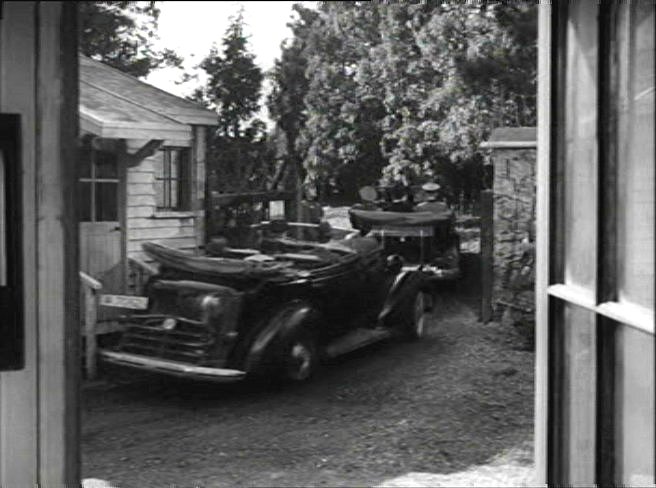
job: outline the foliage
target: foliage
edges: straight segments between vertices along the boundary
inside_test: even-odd
[[[505,4],[494,2],[322,2],[314,19],[307,15],[303,31],[294,33],[293,54],[284,51],[276,67],[278,74],[294,69],[295,105],[304,91],[302,107],[295,108],[299,129],[293,149],[311,178],[339,177],[355,186],[379,179],[389,181],[404,175],[411,180],[439,179],[454,198],[465,193],[465,198],[475,199],[482,182],[482,156],[478,147],[494,127],[535,125],[536,59],[536,7],[528,2]],[[277,122],[284,125],[282,111],[271,110]],[[305,77],[298,76],[305,65]]]
[[[210,139],[208,149],[208,169],[210,177],[209,190],[224,193],[229,193],[262,190],[268,187],[269,182],[276,170],[274,162],[274,149],[263,128],[258,123],[249,127],[248,132],[239,137],[230,137],[219,134],[213,135]]]
[[[80,27],[80,49],[84,55],[94,58],[122,71],[137,77],[145,77],[153,70],[165,66],[181,67],[182,59],[173,51],[169,49],[157,50],[152,43],[157,40],[157,29],[160,12],[155,2],[106,2],[84,1],[78,3]]]
[[[215,43],[212,47],[210,52],[199,65],[208,75],[208,81],[202,92],[197,92],[197,97],[205,100],[207,104],[214,107],[218,111],[219,131],[222,136],[237,138],[243,136],[245,131],[250,130],[245,126],[259,109],[263,76],[262,70],[255,64],[255,55],[249,52],[248,39],[244,33],[244,23],[243,14],[241,10],[236,17],[232,18],[230,23],[221,42],[222,46],[221,53]]]
[[[276,127],[280,136],[284,141],[284,165],[291,169],[288,173],[298,174],[301,179],[305,176],[301,165],[303,158],[296,147],[296,142],[301,131],[307,120],[303,102],[308,90],[308,80],[306,76],[307,62],[305,51],[311,31],[311,27],[318,16],[316,11],[306,8],[296,3],[292,8],[299,17],[288,24],[293,34],[291,42],[281,44],[281,57],[276,61],[274,67],[269,75],[273,87],[267,98],[267,105],[270,115],[276,122]],[[276,186],[278,181],[273,181],[272,186]]]
[[[199,65],[208,75],[207,85],[196,90],[192,95],[193,100],[217,111],[219,129],[209,137],[208,164],[210,179],[210,189],[223,192],[235,192],[262,189],[270,178],[272,173],[273,149],[267,139],[265,123],[253,116],[259,111],[263,76],[262,70],[255,63],[254,56],[249,50],[248,39],[244,33],[244,23],[243,14],[241,10],[231,21],[221,42],[222,52],[214,44],[209,53]]]
[[[323,2],[321,6],[306,47],[308,88],[304,101],[307,114],[307,122],[299,135],[296,146],[304,157],[304,165],[310,177],[321,180],[335,177],[349,183],[352,191],[362,184],[368,183],[379,174],[383,161],[380,152],[381,127],[379,122],[383,111],[379,96],[381,86],[365,62],[372,48],[381,41],[377,28],[379,5],[362,2]]]

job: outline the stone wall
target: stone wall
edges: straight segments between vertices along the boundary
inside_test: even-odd
[[[494,172],[493,183],[493,264],[492,305],[495,319],[512,322],[515,326],[519,322],[527,322],[526,326],[532,328],[534,304],[534,230],[535,208],[535,176],[536,148],[494,148],[491,155]]]

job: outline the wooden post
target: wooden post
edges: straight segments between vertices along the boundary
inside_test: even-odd
[[[78,66],[77,43],[77,5],[70,2],[38,2],[36,21],[39,31],[37,38],[36,155],[35,176],[37,201],[36,228],[37,277],[39,429],[38,486],[68,486],[79,485],[79,431],[78,412],[79,350],[79,318],[78,314],[79,284],[77,273],[79,268],[78,249],[78,228],[74,187],[76,179],[76,152],[78,132]]]
[[[20,168],[22,176],[22,228],[24,311],[23,321],[25,362],[22,370],[0,373],[0,486],[79,486],[79,422],[78,412],[79,342],[77,226],[75,199],[76,143],[78,132],[77,5],[72,2],[2,2],[0,25],[0,112],[21,115]]]
[[[85,329],[85,367],[87,379],[91,380],[95,379],[97,370],[96,365],[97,344],[96,335],[97,307],[97,297],[95,291],[90,287],[84,285],[84,293],[85,319],[84,323]]]
[[[480,318],[483,323],[489,322],[492,318],[493,267],[494,232],[493,229],[493,190],[483,190],[480,197],[481,209],[481,305]]]
[[[192,180],[191,208],[194,212],[194,231],[196,239],[196,255],[200,254],[200,248],[205,246],[207,242],[206,231],[206,199],[210,199],[207,190],[206,179],[206,128],[201,126],[194,126],[193,130],[192,157],[192,170],[191,174]]]
[[[80,271],[79,274],[83,291],[84,301],[84,324],[85,348],[85,367],[87,379],[95,379],[96,375],[96,362],[97,348],[96,331],[98,303],[97,296],[98,291],[102,289],[102,284],[84,272]]]
[[[549,465],[548,459],[549,415],[548,405],[549,401],[549,331],[548,316],[549,300],[547,293],[550,266],[549,231],[550,213],[549,188],[551,177],[551,142],[552,120],[551,112],[552,100],[551,85],[552,61],[552,44],[557,40],[552,38],[552,6],[544,3],[538,7],[538,106],[536,176],[536,256],[535,260],[536,280],[536,326],[535,339],[536,343],[535,364],[534,443],[535,484],[541,486],[547,484]]]

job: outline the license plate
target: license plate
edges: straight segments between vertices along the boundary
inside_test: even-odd
[[[148,307],[148,297],[136,296],[114,295],[102,294],[99,301],[100,305],[114,307],[141,310],[146,310]]]

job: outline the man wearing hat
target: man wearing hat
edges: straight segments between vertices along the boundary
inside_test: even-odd
[[[434,182],[428,182],[421,186],[426,195],[426,201],[423,202],[417,205],[417,210],[438,213],[444,212],[450,210],[445,201],[440,201],[439,196],[440,185]]]

